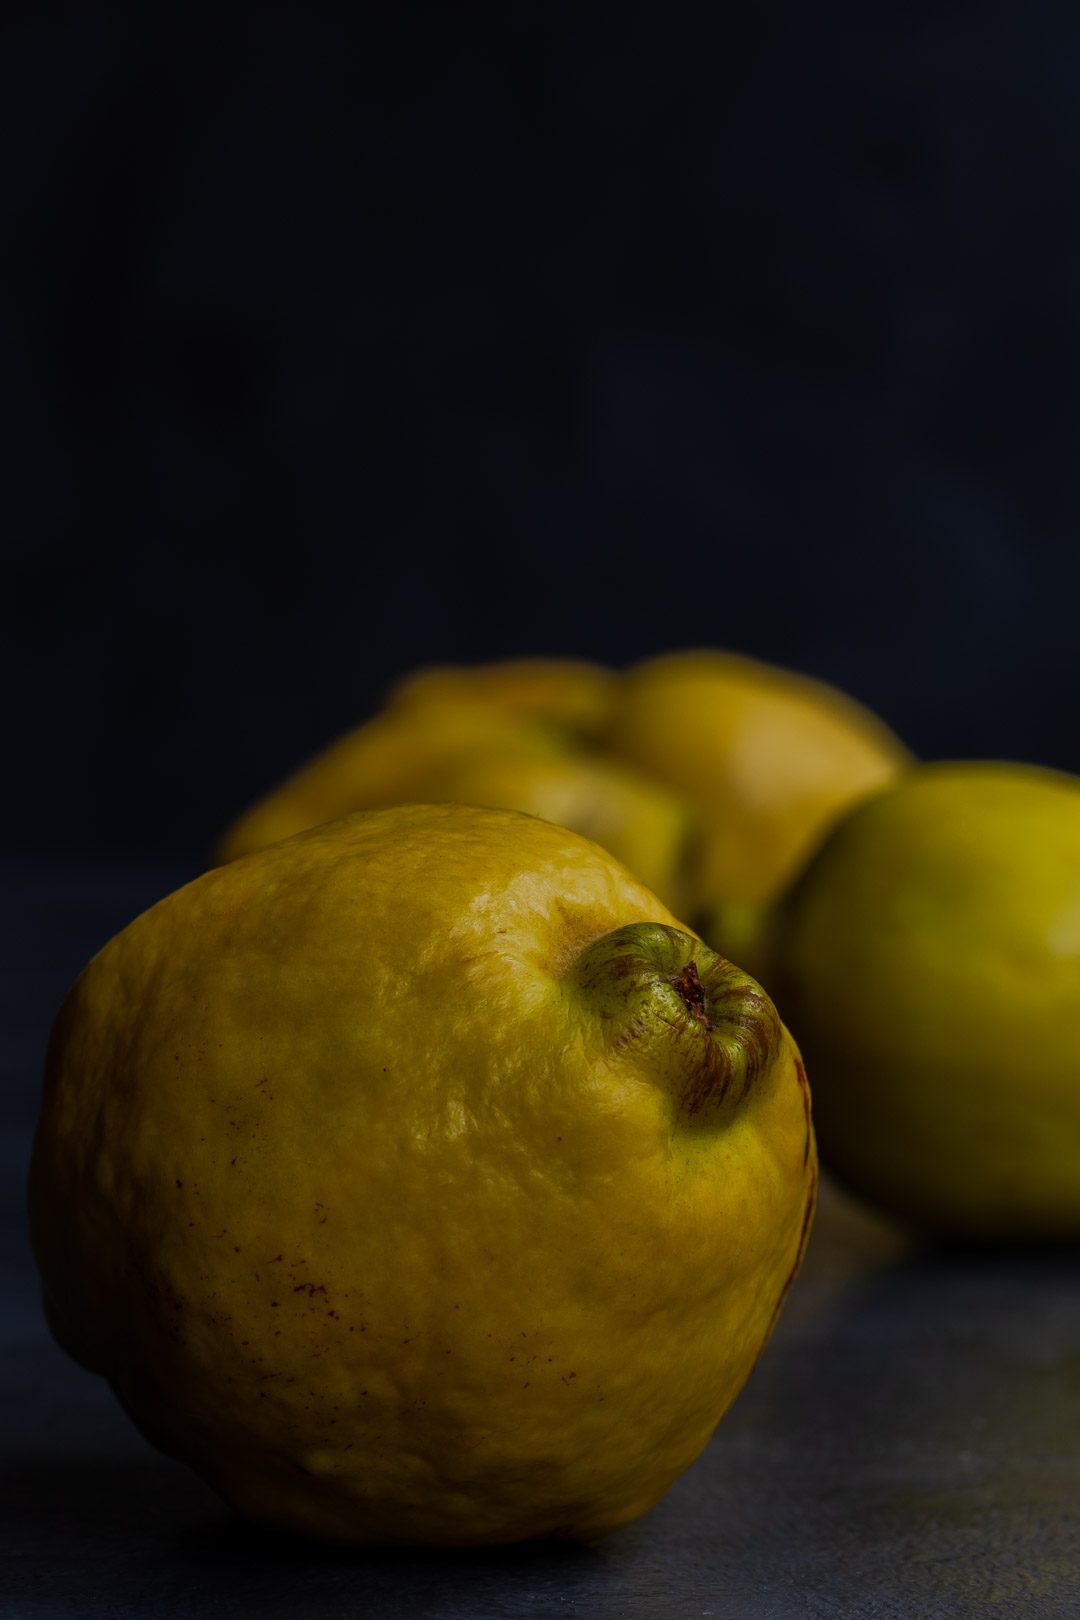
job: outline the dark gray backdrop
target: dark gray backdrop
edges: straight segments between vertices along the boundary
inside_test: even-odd
[[[717,642],[814,671],[876,705],[921,753],[1015,755],[1080,769],[1076,448],[1080,13],[1045,5],[906,4],[723,8],[602,10],[540,5],[358,7],[347,24],[314,6],[223,7],[212,22],[153,6],[109,22],[98,8],[34,8],[12,27],[0,66],[6,232],[4,409],[8,788],[0,805],[8,847],[74,853],[201,852],[225,818],[313,747],[369,710],[393,675],[418,661],[550,650],[624,661],[673,644]]]

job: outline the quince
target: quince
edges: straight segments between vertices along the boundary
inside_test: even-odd
[[[742,913],[768,904],[781,892],[834,820],[858,798],[890,781],[911,759],[904,746],[875,716],[828,684],[728,652],[692,651],[666,655],[639,664],[625,674],[605,740],[612,752],[690,799],[700,810],[704,833],[692,901],[711,939],[713,928],[723,949],[734,912],[741,927]]]
[[[219,844],[218,859],[230,860],[311,825],[360,809],[416,800],[454,799],[520,810],[552,819],[601,843],[673,907],[690,915],[718,948],[742,961],[752,949],[762,908],[774,899],[838,814],[860,797],[891,779],[910,759],[900,742],[870,713],[825,684],[731,654],[698,651],[651,659],[620,675],[586,661],[530,659],[473,667],[444,666],[421,670],[397,684],[382,715],[341,738],[238,819]]]
[[[815,1115],[826,1163],[857,1192],[903,1218],[945,1235],[980,1240],[1035,1240],[1080,1237],[1080,779],[1039,768],[1006,764],[963,763],[924,765],[858,807],[831,833],[766,928],[767,983],[785,1017],[793,1022],[815,1077]]]
[[[697,821],[688,805],[669,789],[616,760],[577,752],[568,738],[542,724],[529,724],[477,699],[439,690],[391,707],[337,741],[237,819],[219,844],[218,860],[229,861],[299,831],[357,810],[413,801],[453,801],[516,810],[557,822],[600,843],[673,907],[685,900]]]
[[[539,1536],[595,1537],[643,1514],[701,1451],[765,1343],[805,1248],[817,1174],[808,1093],[797,1051],[763,990],[680,928],[661,903],[596,845],[543,821],[508,812],[439,804],[357,814],[209,872],[140,916],[89,963],[55,1023],[31,1177],[32,1232],[52,1330],[69,1353],[106,1378],[149,1439],[197,1469],[237,1510],[264,1524],[344,1542],[494,1543]]]
[[[527,726],[489,704],[432,696],[427,702],[386,710],[333,742],[245,812],[230,827],[220,841],[216,855],[221,862],[235,859],[303,830],[358,810],[438,798],[428,785],[459,762],[480,753],[509,760],[559,759],[566,750],[559,738],[543,728]]]
[[[422,668],[401,679],[390,692],[389,706],[401,707],[430,702],[456,702],[490,707],[520,720],[543,724],[569,737],[585,740],[597,737],[610,717],[619,678],[614,672],[598,664],[583,660],[548,658],[523,658],[475,666],[440,665]]]

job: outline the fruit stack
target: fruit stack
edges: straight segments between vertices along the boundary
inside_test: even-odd
[[[381,714],[330,747],[232,825],[212,869],[135,920],[88,965],[56,1018],[31,1177],[33,1234],[52,1331],[76,1359],[105,1376],[146,1436],[200,1471],[239,1511],[260,1522],[346,1543],[487,1544],[550,1534],[591,1539],[644,1513],[699,1453],[764,1347],[807,1247],[818,1177],[808,1071],[824,1162],[866,1199],[926,1230],[971,1241],[1080,1238],[1080,783],[1034,766],[918,764],[880,721],[830,687],[732,655],[701,651],[654,659],[623,673],[565,660],[421,671],[396,687]]]

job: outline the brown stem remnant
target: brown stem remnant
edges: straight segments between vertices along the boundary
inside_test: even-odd
[[[707,1017],[705,990],[701,983],[696,962],[692,958],[670,982],[692,1015],[708,1031],[714,1027]]]

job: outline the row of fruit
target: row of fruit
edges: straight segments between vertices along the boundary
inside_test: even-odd
[[[653,659],[620,674],[589,663],[548,660],[420,671],[399,684],[380,715],[340,740],[241,817],[221,843],[222,860],[354,810],[410,801],[444,800],[525,810],[602,843],[715,948],[761,978],[809,1057],[819,1138],[828,1164],[863,1196],[925,1227],[977,1239],[1057,1238],[1080,1232],[1080,784],[1065,775],[1017,765],[920,765],[876,716],[823,683],[731,654],[692,651]]]
[[[135,920],[86,967],[56,1019],[30,1179],[32,1229],[50,1327],[74,1358],[106,1377],[149,1439],[197,1468],[237,1509],[260,1522],[344,1542],[492,1543],[551,1534],[591,1539],[644,1513],[703,1448],[766,1342],[807,1247],[818,1178],[807,1068],[826,1159],[867,1196],[929,1228],[997,1240],[1080,1234],[1080,882],[1080,800],[1071,778],[1017,766],[919,766],[877,720],[826,687],[731,656],[686,653],[619,673],[559,660],[419,673],[395,690],[382,714],[333,746],[241,818],[223,840],[218,865]]]

